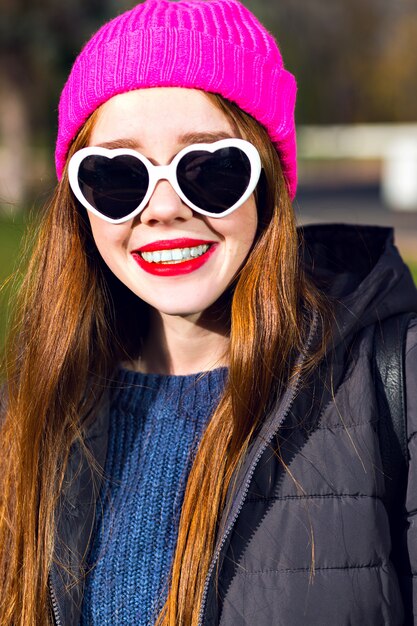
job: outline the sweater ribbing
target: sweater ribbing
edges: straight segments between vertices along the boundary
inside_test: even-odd
[[[98,506],[95,534],[88,565],[93,566],[86,580],[81,625],[126,624],[141,626],[153,624],[166,596],[169,571],[177,537],[178,525],[187,479],[195,453],[205,427],[219,400],[226,377],[226,369],[217,369],[203,375],[177,376],[148,375],[121,369],[112,395],[108,450],[105,470],[106,478]]]

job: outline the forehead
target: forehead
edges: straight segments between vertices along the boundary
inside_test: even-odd
[[[198,90],[178,88],[152,88],[137,90],[114,96],[101,107],[90,138],[90,146],[121,139],[133,140],[137,146],[156,147],[160,144],[165,145],[169,143],[181,144],[190,142],[182,139],[204,133],[222,136],[237,136],[232,122],[218,106],[205,93]]]

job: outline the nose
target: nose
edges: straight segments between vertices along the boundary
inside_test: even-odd
[[[157,184],[148,203],[139,216],[141,222],[150,225],[154,223],[166,223],[168,224],[177,220],[182,221],[186,221],[193,217],[193,210],[185,204],[175,191],[169,182],[165,180],[160,180]]]

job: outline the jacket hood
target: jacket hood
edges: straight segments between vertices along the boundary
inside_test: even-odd
[[[304,226],[300,231],[304,246],[304,260],[307,273],[332,302],[337,326],[336,343],[350,334],[393,315],[417,310],[417,290],[409,269],[402,259],[394,243],[393,229],[379,226],[364,226],[337,224]]]

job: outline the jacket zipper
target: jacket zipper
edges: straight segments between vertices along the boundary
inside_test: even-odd
[[[60,617],[58,607],[58,605],[50,574],[48,578],[48,583],[49,589],[52,608],[53,617],[55,626],[62,626],[62,622]]]
[[[199,616],[198,626],[203,626],[203,621],[209,586],[212,574],[223,547],[243,507],[244,502],[248,493],[251,481],[257,465],[264,452],[276,434],[276,428],[275,431],[264,441],[253,462],[248,473],[244,489],[237,509],[231,521],[225,530],[220,544],[214,554],[207,574],[202,597],[202,601]],[[308,339],[306,343],[306,348],[298,361],[300,366],[302,364],[310,347],[317,328],[318,320],[318,315],[315,311]],[[292,393],[288,401],[287,406],[280,420],[280,424],[285,420],[291,408],[298,390],[300,379],[300,373],[294,384]]]

